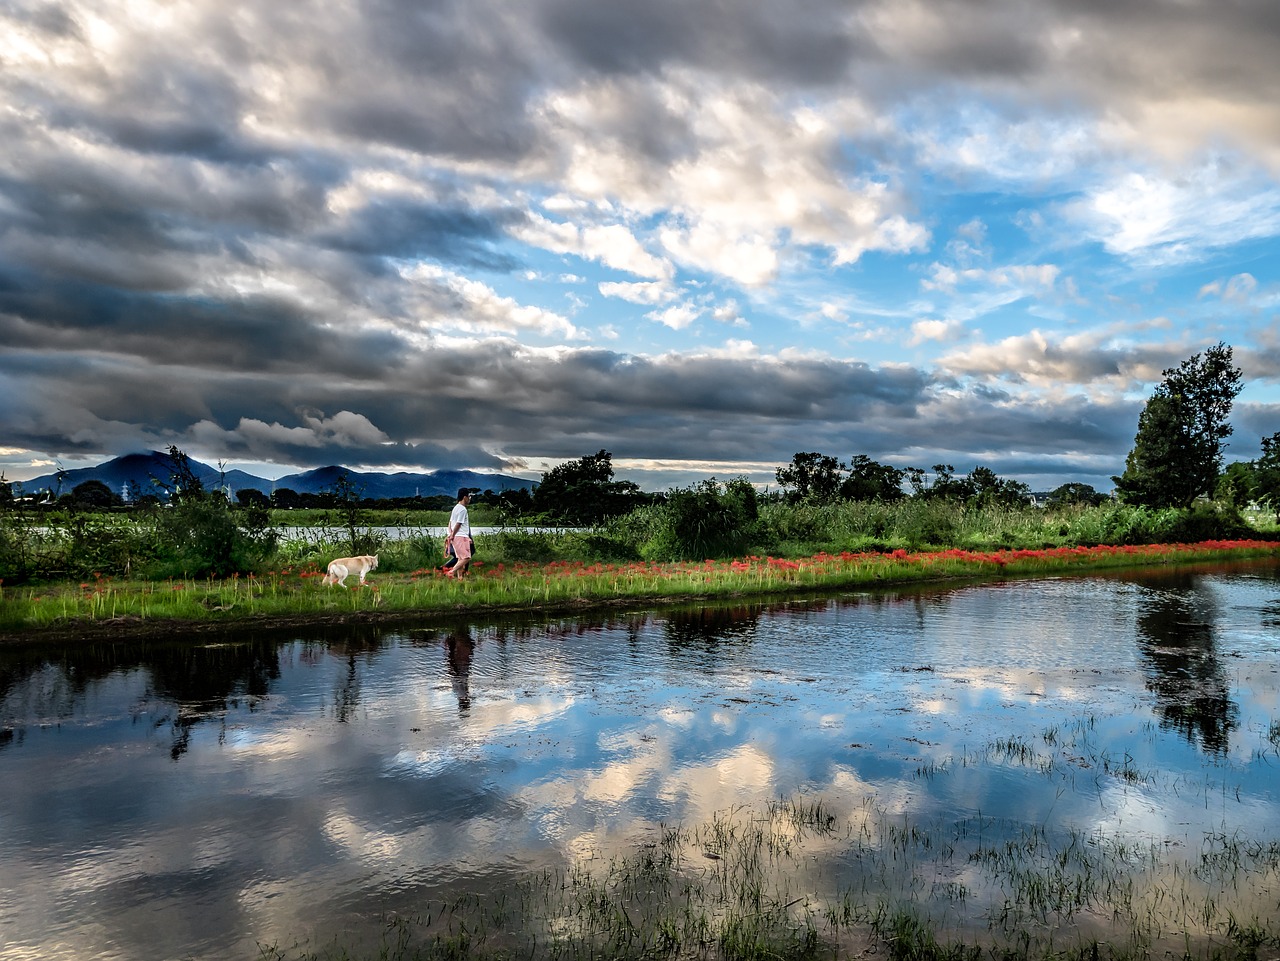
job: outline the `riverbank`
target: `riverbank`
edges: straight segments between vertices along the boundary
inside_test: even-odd
[[[393,623],[426,618],[536,610],[545,613],[586,611],[641,603],[649,607],[715,598],[765,598],[805,592],[831,592],[908,583],[1087,573],[1091,570],[1271,557],[1280,557],[1280,540],[1235,540],[1177,544],[1077,547],[1030,550],[909,552],[817,554],[800,560],[753,556],[730,560],[692,563],[591,563],[579,562],[476,564],[469,579],[455,581],[434,567],[404,574],[372,575],[363,587],[353,580],[351,589],[323,585],[319,568],[284,569],[257,576],[157,582],[100,578],[84,582],[1,588],[0,642],[44,640],[54,642],[240,627],[284,628],[331,623]]]

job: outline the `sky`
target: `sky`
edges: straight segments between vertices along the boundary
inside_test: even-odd
[[[744,475],[763,485],[801,450],[907,466],[987,467],[1043,491],[1073,480],[1108,490],[1133,443],[1139,411],[1166,368],[1224,341],[1244,375],[1226,461],[1252,459],[1280,423],[1280,5],[1270,0],[559,0],[0,0],[0,472],[13,481],[175,444],[197,459],[272,477],[331,463],[362,470],[478,469],[534,478],[563,460],[610,450],[617,476],[652,490]]]

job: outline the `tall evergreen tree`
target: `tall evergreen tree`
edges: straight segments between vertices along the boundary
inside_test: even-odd
[[[1234,430],[1227,421],[1234,399],[1241,390],[1241,371],[1232,364],[1232,347],[1220,343],[1201,354],[1195,354],[1180,365],[1163,371],[1164,377],[1140,415],[1134,446],[1127,458],[1124,474],[1113,478],[1120,498],[1127,502],[1152,507],[1188,507],[1198,495],[1212,493],[1221,470],[1225,440]]]

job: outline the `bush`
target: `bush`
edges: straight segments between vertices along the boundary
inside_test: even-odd
[[[169,506],[152,509],[151,514],[160,548],[156,560],[159,573],[180,573],[190,577],[223,576],[251,571],[274,551],[278,538],[265,508],[253,506],[234,512],[221,493],[201,493],[176,498]]]
[[[670,561],[702,559],[727,556],[749,550],[758,535],[758,508],[755,490],[745,478],[735,478],[720,486],[712,477],[689,488],[676,488],[669,493],[665,502],[654,509],[652,516],[653,523],[648,540],[641,547],[640,552],[646,559]]]

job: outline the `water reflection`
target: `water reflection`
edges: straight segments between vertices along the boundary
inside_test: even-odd
[[[55,651],[33,647],[0,649],[0,775],[8,794],[0,821],[1,927],[12,934],[12,957],[244,957],[260,942],[374,929],[382,912],[414,913],[424,896],[496,888],[527,871],[618,848],[660,824],[701,823],[722,811],[805,790],[843,813],[881,811],[891,824],[930,817],[951,825],[979,822],[1018,836],[1025,827],[1198,848],[1200,831],[1280,833],[1280,767],[1271,734],[1280,705],[1275,625],[1280,583],[1275,565],[1247,569],[1036,581],[759,604],[698,605],[659,614],[633,611],[590,620],[530,616],[387,631],[367,627],[92,645]],[[839,878],[843,852],[833,848],[814,870]],[[963,863],[954,876],[978,895],[981,870]]]
[[[1140,650],[1147,663],[1148,686],[1155,696],[1162,724],[1175,730],[1210,753],[1224,754],[1229,750],[1231,733],[1239,726],[1239,708],[1231,696],[1231,683],[1221,661],[1216,640],[1222,611],[1209,581],[1186,574],[1176,574],[1162,580],[1159,587],[1145,591],[1137,619],[1137,638]]]
[[[471,705],[470,682],[471,665],[475,647],[469,625],[459,625],[446,639],[445,643],[449,673],[453,691],[457,699],[459,714],[465,716],[469,713]]]

